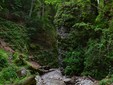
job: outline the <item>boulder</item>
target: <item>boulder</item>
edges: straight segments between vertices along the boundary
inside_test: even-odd
[[[80,77],[76,78],[76,80],[75,85],[95,85],[95,81],[90,79],[91,78],[83,77]],[[97,84],[96,83],[96,85],[97,85]]]
[[[36,85],[35,77],[36,76],[32,75],[28,77],[26,77],[23,79],[19,81],[14,83],[15,84],[10,84],[13,85]],[[9,85],[9,84],[8,83],[8,85]]]
[[[37,75],[35,78],[36,82],[36,85],[100,85],[97,83],[99,82],[94,79],[90,77],[80,77],[74,76],[71,78],[67,78],[66,76],[62,76],[62,74],[60,70],[56,69],[56,70],[46,73],[45,74],[41,76]]]
[[[41,77],[38,75],[35,77],[36,83],[37,81],[36,85],[66,85],[63,80],[63,77],[60,70],[56,70],[51,72],[50,72],[43,75]]]
[[[25,77],[27,74],[27,69],[23,67],[24,68],[19,69],[16,73],[17,73],[18,77]]]

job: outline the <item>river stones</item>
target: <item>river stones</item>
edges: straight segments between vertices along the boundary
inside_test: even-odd
[[[95,81],[92,80],[86,77],[78,77],[77,79],[76,77],[75,85],[95,85]]]
[[[51,72],[50,72],[43,75],[41,77],[37,75],[35,79],[37,83],[35,84],[38,85],[66,85],[63,80],[63,77],[60,70],[56,70]]]
[[[62,74],[60,70],[56,70],[54,71],[53,71],[46,73],[45,74],[41,76],[37,75],[35,78],[36,82],[36,85],[98,85],[98,83],[94,83],[97,81],[93,79],[88,77],[75,77],[77,76],[70,78],[65,77],[67,76],[62,76]]]

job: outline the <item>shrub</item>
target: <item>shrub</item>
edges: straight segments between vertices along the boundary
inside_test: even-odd
[[[84,57],[83,59],[82,51],[78,50],[80,51],[75,50],[77,51],[68,52],[66,53],[66,57],[64,59],[65,70],[65,74],[72,75],[73,74],[80,75],[80,74],[83,70],[84,67],[83,64]]]
[[[17,68],[13,65],[12,66],[10,65],[9,67],[2,69],[2,71],[0,73],[0,81],[1,79],[0,84],[4,84],[9,83],[11,84],[17,77],[16,70],[17,72]]]
[[[89,41],[87,49],[85,51],[85,59],[84,64],[85,68],[84,66],[84,70],[83,74],[88,75],[97,79],[101,79],[107,76],[109,73],[110,72],[112,73],[111,69],[110,71],[111,67],[113,67],[113,62],[112,64],[113,60],[113,56],[112,45],[112,41],[110,40],[106,40],[108,39],[101,38],[101,39],[100,41],[92,40]]]
[[[17,25],[16,23],[2,19],[0,17],[0,31],[1,29],[0,34],[0,38],[4,39],[5,41],[9,43],[12,47],[12,48],[17,50],[18,48],[18,50],[23,52],[27,52],[28,48],[27,48],[28,46],[28,42],[26,42],[30,39],[28,37],[26,28],[20,25]]]
[[[8,65],[8,53],[7,53],[3,50],[0,49],[0,71],[5,67],[9,66]]]
[[[38,59],[38,62],[42,65],[53,67],[57,67],[58,66],[57,62],[58,63],[57,59],[57,55],[56,50],[55,50],[51,49],[53,50],[48,50],[40,51],[34,54],[36,55],[34,56],[37,61]]]
[[[17,52],[15,52],[13,56],[13,63],[15,63],[15,65],[20,66],[26,65],[25,60],[28,59],[27,55],[22,54]]]
[[[111,85],[113,82],[113,75],[110,76],[112,77],[108,77],[108,76],[100,81],[99,84],[100,85]]]

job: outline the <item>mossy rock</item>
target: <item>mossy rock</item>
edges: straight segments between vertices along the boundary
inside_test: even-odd
[[[18,81],[13,84],[14,85],[36,85],[35,76],[31,75],[31,76],[23,78],[23,79]]]

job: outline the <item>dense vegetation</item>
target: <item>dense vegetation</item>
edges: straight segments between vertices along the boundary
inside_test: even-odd
[[[28,63],[29,61],[29,56],[33,56],[33,60],[43,66],[54,67],[59,67],[59,62],[63,64],[61,66],[64,70],[64,74],[69,75],[76,75],[80,76],[81,75],[90,76],[96,79],[100,80],[104,78],[106,78],[100,82],[101,85],[105,85],[113,83],[112,79],[113,69],[113,1],[111,0],[55,0],[1,0],[0,7],[0,81],[1,79],[0,84],[4,84],[4,82],[9,84],[17,82],[24,79],[30,75],[32,75],[36,74],[36,72],[31,70]],[[24,68],[28,69],[28,73],[27,75],[23,77],[19,77],[17,73],[21,68]],[[56,31],[62,28],[66,30],[64,31],[69,35],[65,38],[62,38]],[[10,47],[13,51],[7,51],[6,45],[5,48],[2,43],[2,40],[6,42],[8,47]],[[58,61],[59,51],[58,53],[59,48],[63,51],[61,55],[62,57],[61,61]]]

